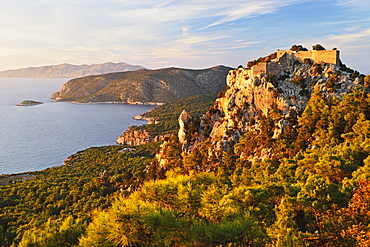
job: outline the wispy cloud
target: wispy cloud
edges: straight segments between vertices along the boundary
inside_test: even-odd
[[[224,6],[223,11],[218,12],[218,15],[222,18],[208,25],[207,27],[210,27],[223,24],[234,21],[244,18],[249,18],[258,16],[274,12],[280,8],[299,1],[237,1],[236,3],[228,6]]]
[[[365,10],[370,8],[370,2],[367,0],[338,0],[337,3],[339,5],[352,9],[358,9]]]
[[[370,39],[370,28],[356,32],[351,32],[335,35],[330,35],[328,36],[328,40],[329,40],[336,43],[341,45],[348,44],[352,44],[352,45],[360,43],[365,43],[370,46],[370,44],[368,44],[368,42]]]

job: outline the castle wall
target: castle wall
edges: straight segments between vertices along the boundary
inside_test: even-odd
[[[268,73],[274,74],[278,74],[282,69],[282,65],[279,63],[272,62],[267,65],[267,69]]]
[[[306,57],[312,60],[316,63],[322,62],[334,64],[339,65],[339,51],[337,50],[320,50],[302,51],[296,52],[289,50],[285,50],[281,51],[277,51],[277,58],[278,58],[282,57],[285,53],[293,55],[303,61]]]
[[[319,62],[322,61],[328,63],[339,65],[339,50],[327,50],[321,51],[313,50],[313,59],[315,62]]]
[[[257,74],[266,73],[267,69],[267,63],[262,62],[257,64],[253,66],[252,65],[251,72],[251,73],[255,75]]]
[[[250,68],[250,74],[255,75],[264,73],[265,74],[270,73],[277,74],[283,69],[285,64],[289,61],[291,56],[300,59],[303,63],[304,59],[311,59],[313,62],[318,63],[323,62],[332,64],[339,65],[339,50],[321,50],[301,51],[297,52],[289,50],[283,50],[281,51],[277,51],[277,58],[270,62],[269,63],[261,62],[255,65]]]

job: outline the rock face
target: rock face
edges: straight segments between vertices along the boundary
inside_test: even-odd
[[[214,105],[211,110],[206,113],[201,120],[200,132],[201,136],[198,142],[207,136],[210,136],[212,145],[209,149],[210,156],[218,157],[231,146],[238,142],[241,135],[251,130],[259,131],[261,119],[270,115],[275,114],[275,122],[273,138],[276,138],[283,132],[286,125],[286,121],[291,111],[299,112],[304,109],[315,88],[328,97],[336,97],[340,98],[358,86],[364,87],[362,78],[359,74],[335,64],[320,62],[316,63],[306,60],[303,62],[293,54],[286,54],[269,62],[270,67],[276,65],[275,74],[255,74],[252,68],[240,68],[236,70],[230,71],[227,77],[227,88],[221,97],[216,100]]]
[[[0,78],[71,78],[108,73],[117,72],[138,70],[143,68],[142,66],[132,65],[123,62],[121,63],[110,63],[87,65],[80,65],[64,64],[47,66],[37,67],[32,67],[12,70],[0,71]]]
[[[130,126],[116,141],[116,143],[122,145],[139,145],[146,144],[152,142],[161,141],[170,135],[155,135],[151,133],[149,133],[146,129],[142,129],[136,126]]]
[[[31,106],[43,104],[43,102],[36,101],[30,100],[27,100],[23,101],[20,103],[16,105],[18,106]]]
[[[201,70],[195,70],[171,68],[156,70],[143,70],[128,72],[114,73],[96,76],[90,76],[81,78],[73,79],[64,84],[59,92],[54,93],[51,97],[57,101],[70,101],[83,103],[92,102],[118,102],[132,104],[152,104],[163,103],[184,98],[195,95],[214,95],[225,89],[225,78],[231,68],[220,66]]]
[[[187,145],[187,141],[186,139],[188,126],[192,119],[188,112],[187,112],[184,110],[183,110],[179,117],[178,122],[179,120],[179,125],[180,127],[178,132],[178,136],[180,144],[185,145]]]
[[[158,106],[143,114],[133,117],[134,119],[147,121],[147,124],[139,126],[132,126],[120,136],[116,142],[125,145],[137,145],[147,143],[154,141],[159,141],[167,139],[174,133],[176,133],[178,126],[178,116],[181,115],[183,127],[184,131],[189,133],[189,126],[185,123],[190,122],[189,111],[196,119],[200,116],[211,106],[216,98],[215,95],[198,95],[187,98],[170,102],[160,106]],[[188,137],[185,133],[184,138]]]
[[[218,150],[222,149],[225,150],[230,143],[236,143],[240,135],[249,130],[254,129],[258,130],[259,126],[257,119],[259,115],[267,116],[271,111],[275,111],[279,112],[280,116],[275,122],[275,130],[274,137],[276,137],[284,130],[284,119],[288,118],[290,111],[294,111],[298,112],[304,109],[311,95],[316,87],[329,97],[340,97],[358,86],[362,86],[360,82],[360,77],[356,77],[351,73],[341,70],[337,65],[326,63],[303,63],[296,59],[294,55],[287,55],[273,62],[281,65],[281,69],[275,74],[271,75],[262,74],[256,75],[251,74],[251,70],[243,68],[236,70],[230,72],[227,78],[227,84],[228,88],[225,92],[223,97],[218,98],[215,103],[212,113],[206,114],[203,120],[203,128],[208,130],[209,134]],[[220,138],[222,141],[215,141]]]

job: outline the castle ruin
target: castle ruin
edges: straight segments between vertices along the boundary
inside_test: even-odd
[[[315,63],[321,63],[321,62],[333,64],[339,66],[340,62],[339,55],[340,54],[339,50],[319,50],[303,51],[281,50],[276,51],[276,58],[268,62],[259,62],[250,68],[250,74],[255,75],[263,73],[266,74],[276,74],[280,71],[283,64],[286,64],[289,58],[293,58],[302,62],[308,59]]]

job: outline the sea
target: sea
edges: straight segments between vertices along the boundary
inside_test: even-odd
[[[132,117],[143,113],[153,108],[154,106],[103,103],[77,104],[66,102],[54,102],[49,98],[52,93],[58,91],[68,79],[62,78],[51,79],[31,78],[0,78],[0,174],[10,174],[42,170],[50,167],[62,165],[65,159],[78,151],[91,147],[110,145],[115,145],[116,140],[129,126],[146,124],[145,121],[134,120]],[[24,100],[31,100],[44,102],[44,104],[32,106],[15,106]]]

